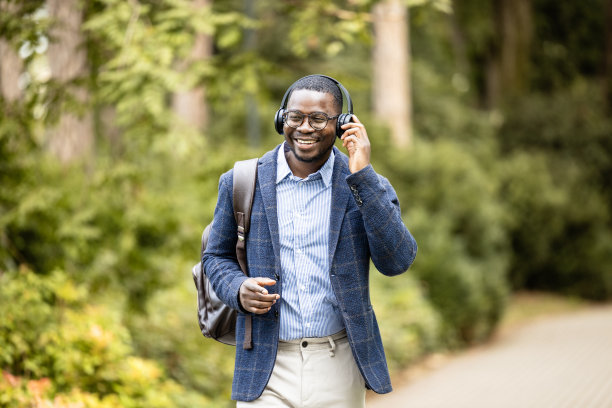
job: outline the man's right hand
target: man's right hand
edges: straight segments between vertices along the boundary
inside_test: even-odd
[[[278,294],[269,294],[265,286],[272,286],[276,284],[276,281],[268,278],[256,277],[258,278],[250,278],[244,281],[241,286],[239,292],[239,299],[242,306],[247,312],[258,314],[262,314],[267,313],[280,297]]]

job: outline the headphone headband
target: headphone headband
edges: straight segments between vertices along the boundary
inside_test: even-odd
[[[330,80],[336,84],[341,91],[345,98],[347,103],[348,114],[353,114],[353,106],[352,101],[350,95],[344,86],[340,82],[333,78],[329,76],[320,74],[311,74],[313,75],[308,75],[301,78],[297,80],[288,88],[283,97],[281,103],[280,109],[286,109],[288,101],[289,96],[292,91],[295,87],[297,82],[303,79],[311,77],[321,77],[326,78]]]

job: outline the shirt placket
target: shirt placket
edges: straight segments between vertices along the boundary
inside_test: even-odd
[[[309,278],[305,267],[308,263],[306,249],[306,243],[307,237],[304,232],[308,230],[305,224],[309,221],[306,212],[305,203],[308,202],[308,196],[307,181],[302,180],[298,184],[298,193],[299,199],[296,207],[295,220],[296,220],[294,232],[294,254],[295,264],[294,266],[296,274],[300,313],[304,330],[304,336],[308,336],[310,332],[312,323],[311,308],[308,296]]]

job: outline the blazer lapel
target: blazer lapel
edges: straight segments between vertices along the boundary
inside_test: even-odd
[[[345,178],[349,173],[348,167],[345,162],[344,157],[338,149],[334,147],[335,158],[334,163],[334,168],[332,176],[332,193],[331,204],[330,225],[329,248],[329,264],[331,268],[340,232],[342,221],[346,212],[346,209],[349,202],[350,192],[347,186]]]
[[[276,179],[277,159],[278,149],[282,144],[270,153],[266,154],[261,160],[258,169],[258,180],[261,192],[262,200],[269,228],[273,248],[276,260],[276,264],[280,267],[280,244],[277,211]]]

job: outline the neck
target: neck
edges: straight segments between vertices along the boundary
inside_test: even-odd
[[[305,178],[312,174],[317,172],[322,166],[323,164],[306,162],[298,160],[290,151],[289,153],[285,153],[285,156],[290,169],[294,175],[301,178]]]

